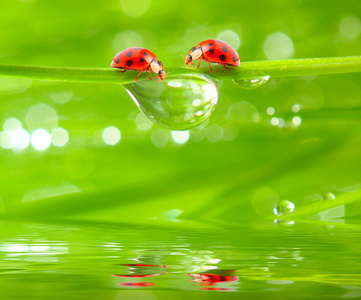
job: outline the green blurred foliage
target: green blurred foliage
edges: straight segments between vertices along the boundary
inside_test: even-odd
[[[180,219],[214,219],[238,222],[249,222],[272,215],[275,203],[282,198],[295,203],[295,209],[314,202],[327,192],[332,192],[338,198],[359,188],[361,183],[360,126],[361,90],[359,74],[342,75],[272,79],[262,88],[250,90],[242,89],[231,81],[218,82],[218,105],[208,123],[189,132],[191,138],[184,144],[175,143],[171,132],[146,122],[124,89],[117,85],[61,83],[0,78],[0,122],[2,127],[9,118],[16,118],[30,135],[37,125],[51,132],[54,123],[69,132],[69,140],[62,148],[52,145],[44,151],[36,150],[31,144],[23,150],[0,149],[1,178],[0,193],[1,208],[8,216],[40,218],[50,217],[115,221],[137,221],[152,218],[166,219],[167,211],[178,210]],[[354,55],[360,54],[361,44],[360,28],[361,8],[357,0],[333,2],[325,1],[194,1],[190,2],[137,0],[107,1],[10,0],[0,2],[0,63],[75,67],[108,67],[114,54],[130,46],[144,46],[157,54],[165,66],[182,66],[182,58],[192,46],[207,38],[230,37],[229,43],[238,49],[241,61],[268,59],[264,50],[265,40],[274,33],[281,32],[291,40],[292,50],[286,58],[297,58]],[[113,125],[121,131],[121,140],[116,145],[107,145],[102,138],[103,129]],[[56,120],[48,120],[49,110],[30,116],[36,121],[29,121],[29,109],[41,103],[56,112]],[[359,203],[345,206],[336,217],[359,217]],[[158,133],[169,141],[161,147],[155,142]],[[267,113],[268,106],[276,111],[272,116]]]

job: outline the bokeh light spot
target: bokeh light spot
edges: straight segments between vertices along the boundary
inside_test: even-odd
[[[73,96],[73,91],[71,90],[63,90],[61,91],[54,91],[50,92],[50,96],[53,100],[54,102],[58,103],[63,104],[69,101],[70,101]]]
[[[42,128],[47,130],[50,131],[58,126],[58,118],[57,113],[53,108],[46,104],[39,104],[30,108],[26,116],[25,121],[30,131],[32,131],[38,128]]]
[[[142,113],[138,113],[138,114],[135,119],[135,121],[137,128],[144,131],[148,130],[152,127],[153,123],[153,122]]]
[[[51,138],[49,132],[44,129],[41,128],[34,131],[31,136],[31,142],[34,148],[38,150],[45,150],[50,146],[51,142]]]
[[[11,142],[12,146],[11,146],[13,150],[22,150],[26,148],[29,145],[30,141],[30,136],[29,132],[21,128],[16,130],[11,133]]]
[[[105,143],[109,145],[113,145],[117,144],[120,141],[121,137],[121,133],[119,129],[114,126],[110,126],[105,128],[102,134],[103,139]]]
[[[222,129],[223,133],[223,140],[228,141],[233,141],[236,137],[238,133],[237,127],[231,124],[226,124],[228,125],[224,125]]]
[[[172,133],[171,134],[174,141],[179,144],[183,144],[187,142],[189,139],[189,132],[188,130],[186,131],[172,131]]]
[[[223,136],[223,131],[222,127],[217,124],[212,124],[207,127],[206,133],[207,139],[211,142],[218,142]]]
[[[112,47],[114,51],[118,53],[119,52],[128,48],[133,47],[142,47],[143,44],[143,40],[141,35],[134,31],[128,30],[124,30],[126,31],[119,32],[114,38],[112,42]]]
[[[195,99],[195,101],[194,99],[192,103],[193,105],[194,106],[198,106],[202,103],[201,102],[199,99]]]
[[[293,118],[292,121],[293,125],[298,126],[301,124],[301,118],[297,116]]]
[[[169,85],[167,86],[176,87],[181,87],[183,84],[180,82],[176,81],[172,81],[167,83]]]
[[[151,138],[151,140],[154,146],[161,148],[164,148],[168,143],[169,139],[167,131],[166,131],[162,129],[154,129],[156,130],[152,131]]]
[[[129,16],[132,17],[140,17],[145,14],[150,7],[152,1],[148,0],[120,0],[121,7],[124,13]]]
[[[278,125],[279,121],[279,119],[275,117],[273,117],[270,122],[271,122],[271,124],[275,126]]]
[[[292,57],[294,53],[294,46],[292,41],[290,37],[289,37],[283,33],[279,32],[278,32],[268,35],[265,41],[263,46],[263,50],[265,55],[268,59],[287,59]]]
[[[233,103],[229,108],[227,113],[227,117],[226,117],[228,121],[236,123],[243,122],[259,122],[259,114],[256,107],[255,107],[251,104],[245,101],[241,101],[239,102]]]
[[[359,19],[355,16],[351,15],[344,18],[342,20],[340,24],[340,30],[343,35],[347,38],[354,39],[361,33],[361,23]]]
[[[241,36],[233,31],[229,30],[225,30],[225,31],[220,32],[217,37],[217,39],[221,40],[227,43],[232,46],[235,50],[238,50],[242,44],[243,42]]]
[[[55,128],[51,133],[51,140],[53,144],[53,145],[61,147],[65,145],[68,142],[69,138],[68,132],[64,129],[59,127],[60,128]]]
[[[12,147],[12,143],[10,133],[5,131],[1,131],[3,132],[0,132],[0,146],[5,149],[10,149]]]
[[[266,111],[268,115],[273,115],[275,113],[275,109],[272,107],[268,107]]]
[[[21,123],[18,119],[14,118],[9,118],[4,122],[3,129],[6,131],[14,131],[22,128],[22,124]]]
[[[280,128],[286,127],[285,126],[285,122],[283,118],[279,118],[278,121],[277,127],[278,126]]]
[[[292,111],[295,112],[299,112],[300,110],[300,105],[298,104],[294,104],[292,107]]]

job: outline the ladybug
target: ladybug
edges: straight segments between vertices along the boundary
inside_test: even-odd
[[[137,80],[141,73],[145,72],[149,72],[149,80],[151,80],[151,71],[157,74],[156,78],[158,79],[164,80],[166,75],[163,65],[156,55],[147,49],[139,47],[133,47],[124,50],[118,53],[113,59],[110,66],[112,67],[122,69],[121,73],[131,70],[140,71],[135,80]]]
[[[200,60],[197,68],[199,68],[202,60],[208,62],[210,68],[210,72],[213,72],[211,67],[210,62],[215,63],[222,65],[227,69],[231,69],[227,66],[234,66],[239,67],[240,63],[239,56],[235,49],[225,42],[220,40],[210,39],[202,42],[198,44],[189,51],[185,58],[185,65],[191,65],[195,64],[191,61],[199,59]]]

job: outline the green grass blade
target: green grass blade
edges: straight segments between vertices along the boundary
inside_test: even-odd
[[[209,74],[218,79],[243,79],[267,75],[274,77],[304,76],[308,75],[331,74],[361,72],[361,56],[351,56],[347,57],[316,58],[308,59],[276,60],[263,61],[245,62],[241,63],[241,67],[228,70],[219,65],[215,65],[211,74],[208,66],[198,69],[193,66],[192,68],[183,67],[173,68],[166,68],[166,70],[171,76],[188,74]],[[100,83],[109,83],[126,84],[134,81],[137,72],[131,72],[119,73],[116,69],[110,68],[81,68],[59,67],[26,66],[16,65],[0,65],[0,76],[11,77],[17,77],[44,80],[49,80],[75,82]],[[147,76],[144,75],[143,79],[147,81]]]

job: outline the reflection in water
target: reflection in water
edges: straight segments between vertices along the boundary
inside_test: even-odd
[[[116,277],[135,278],[142,278],[153,277],[162,275],[167,274],[166,272],[160,273],[151,273],[145,274],[149,268],[167,268],[169,267],[165,265],[143,264],[118,264],[121,266],[126,266],[131,267],[130,270],[133,274],[127,274],[123,275],[113,274],[112,276]],[[156,284],[155,283],[149,282],[126,282],[122,283],[118,283],[118,285],[136,287],[152,286]]]
[[[137,287],[141,287],[154,286],[155,284],[156,283],[146,282],[127,282],[123,283],[119,283],[118,285],[126,286]]]
[[[191,281],[199,283],[199,286],[203,286],[202,287],[206,286],[209,288],[199,288],[202,290],[234,290],[231,288],[217,287],[213,287],[215,285],[219,283],[230,282],[234,282],[239,281],[239,277],[238,276],[230,275],[221,275],[224,274],[236,274],[238,270],[217,270],[218,274],[201,273],[197,273],[187,274],[188,276],[192,277]]]
[[[74,294],[92,293],[91,299],[116,299],[116,295],[123,292],[131,297],[136,295],[138,289],[149,289],[155,299],[162,293],[164,299],[171,299],[174,292],[187,291],[191,298],[199,298],[199,291],[214,292],[211,297],[218,291],[237,293],[236,298],[246,297],[256,292],[259,299],[269,299],[273,294],[274,298],[282,299],[295,294],[301,299],[313,297],[320,298],[325,294],[337,297],[359,295],[361,284],[361,262],[359,253],[361,237],[360,225],[336,224],[329,226],[316,222],[304,225],[297,222],[292,226],[283,226],[275,225],[270,221],[263,226],[251,227],[230,226],[226,227],[213,224],[209,228],[204,226],[197,229],[193,222],[191,226],[182,227],[184,223],[164,223],[160,221],[152,221],[149,225],[88,223],[84,225],[75,222],[71,225],[17,224],[3,221],[0,225],[0,299],[54,299],[54,295],[62,299],[66,298],[73,299]]]

